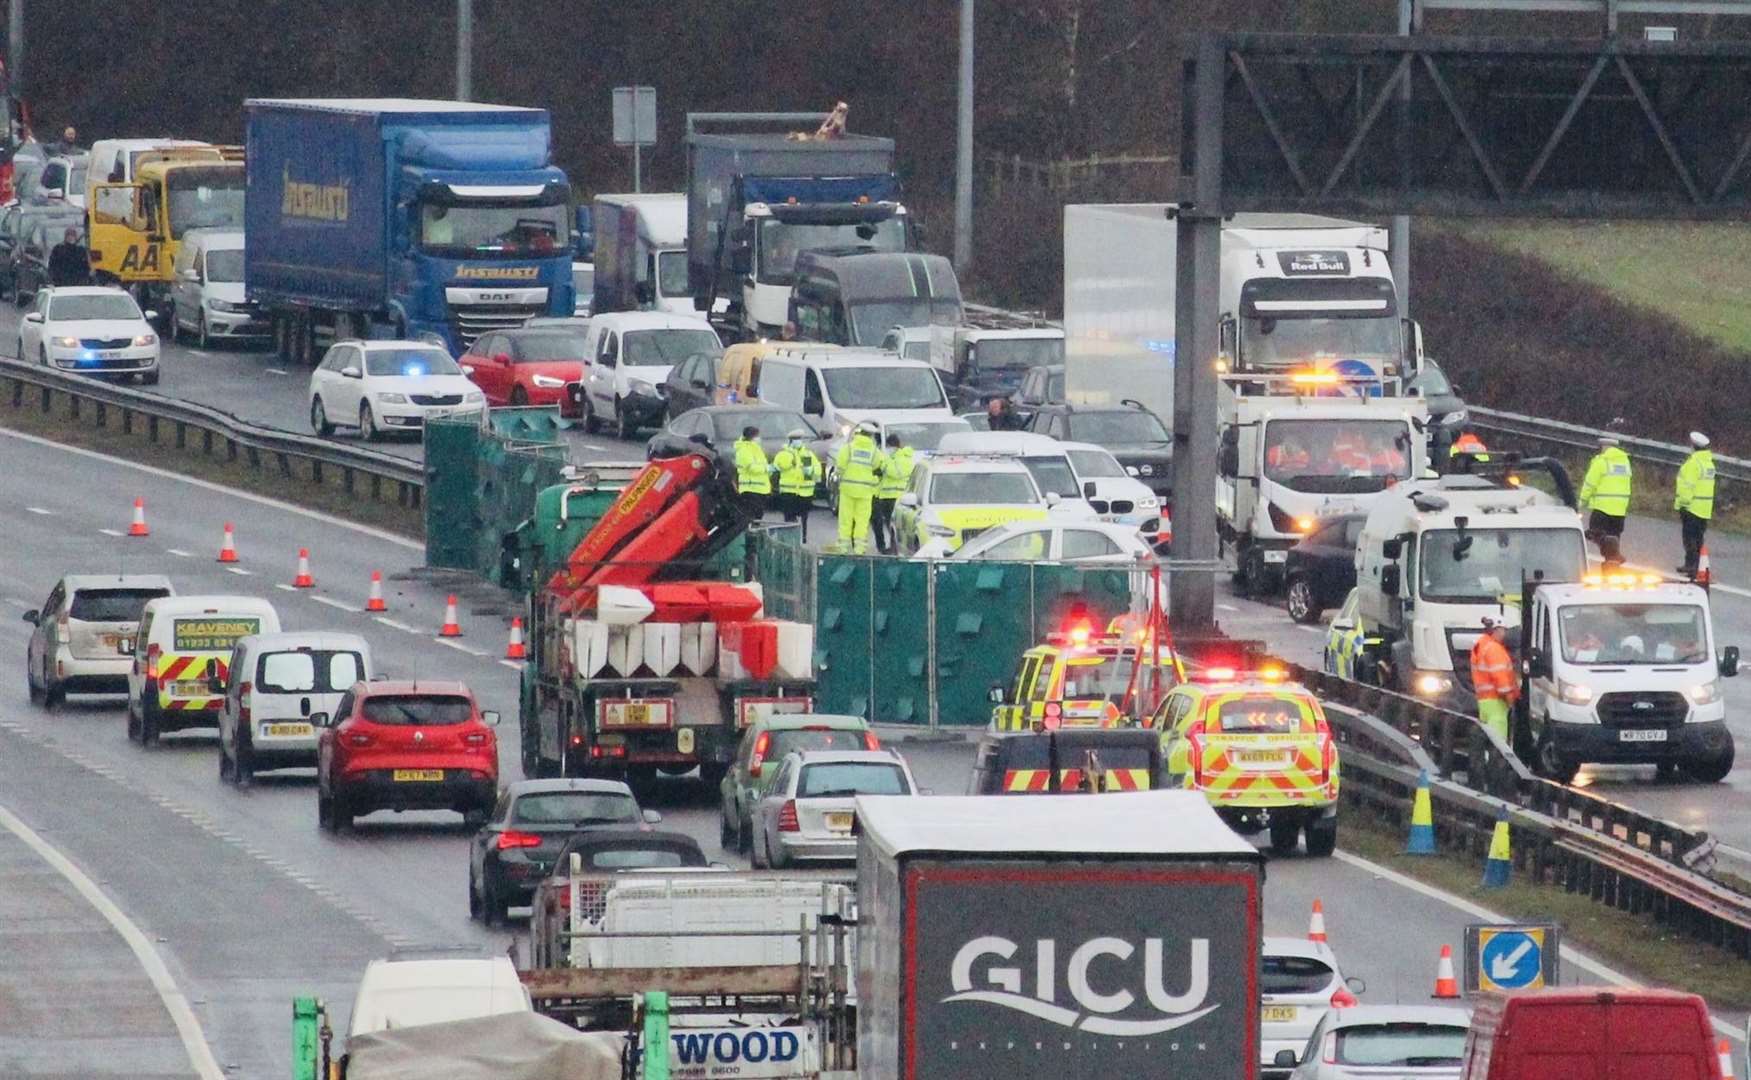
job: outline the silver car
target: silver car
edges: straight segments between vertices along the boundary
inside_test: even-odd
[[[170,579],[160,575],[130,574],[126,575],[66,575],[55,585],[40,609],[24,612],[23,619],[34,626],[26,650],[27,680],[31,700],[51,708],[63,701],[66,693],[125,693],[128,689],[127,677],[133,660],[132,648],[143,609],[149,600],[175,594]]]
[[[1314,1031],[1303,1052],[1303,1061],[1292,1074],[1292,1080],[1423,1080],[1456,1080],[1461,1074],[1470,1015],[1465,1008],[1421,1005],[1375,1005],[1330,1010]]]
[[[1332,1011],[1357,1006],[1356,994],[1366,989],[1360,980],[1346,980],[1339,968],[1337,959],[1327,944],[1300,938],[1268,936],[1264,939],[1260,988],[1261,1023],[1260,1028],[1261,1066],[1260,1075],[1263,1080],[1285,1080],[1299,1063],[1315,1027]]]
[[[856,840],[853,831],[855,798],[860,795],[912,796],[919,793],[906,762],[891,750],[867,751],[807,751],[788,754],[766,784],[754,809],[752,862],[755,867],[784,868],[798,861],[855,860]]]

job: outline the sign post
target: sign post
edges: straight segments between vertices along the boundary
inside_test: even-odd
[[[1538,988],[1559,985],[1561,930],[1557,924],[1470,924],[1465,931],[1465,959],[1466,987],[1469,992],[1495,992]]]
[[[656,92],[653,86],[623,86],[612,89],[612,139],[617,146],[632,146],[634,167],[633,188],[635,193],[642,191],[641,160],[642,147],[656,143]]]

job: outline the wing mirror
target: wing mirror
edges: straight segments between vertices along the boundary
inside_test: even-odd
[[[1083,494],[1085,498],[1091,499],[1095,498],[1098,492],[1098,487],[1095,481],[1085,481],[1082,488]]]
[[[159,317],[159,312],[153,309],[148,309],[143,312],[143,319],[148,322],[155,322]]]
[[[1273,1068],[1293,1068],[1296,1064],[1296,1052],[1292,1049],[1283,1049],[1276,1052],[1273,1061]]]
[[[1381,541],[1381,552],[1384,559],[1398,560],[1402,555],[1403,543],[1402,539],[1395,537]]]
[[[36,324],[40,324],[44,321],[42,313],[33,311],[26,314],[23,318],[24,322]]]
[[[655,825],[659,823],[664,819],[660,812],[653,809],[644,809],[642,812],[642,818],[645,824],[651,825]]]
[[[918,504],[918,499],[916,494],[911,492],[906,492],[901,495],[898,500],[898,505],[906,506],[915,508]]]
[[[1724,677],[1733,677],[1738,674],[1740,659],[1740,650],[1738,646],[1726,646],[1723,651],[1719,660],[1719,672]]]
[[[482,720],[486,725],[495,727],[499,725],[501,718],[500,713],[495,710],[486,710],[481,713]]]
[[[331,715],[326,712],[313,712],[308,715],[308,721],[313,727],[320,728],[325,728],[331,725],[332,719]]]
[[[1552,666],[1550,656],[1542,650],[1535,648],[1529,648],[1527,652],[1525,661],[1526,673],[1531,678],[1549,678],[1552,674]]]
[[[993,684],[988,693],[988,700],[995,705],[1002,705],[1006,703],[1006,694],[1002,684]]]
[[[511,363],[511,357],[506,353],[499,353],[492,357],[493,362],[496,364],[507,366]]]
[[[40,620],[40,611],[33,609],[23,613],[22,620],[30,624],[35,625],[39,624]]]
[[[363,375],[362,371],[359,367],[349,365],[341,369],[340,374],[344,377],[354,379],[361,379]]]

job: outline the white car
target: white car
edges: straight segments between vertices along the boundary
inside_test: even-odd
[[[1260,1027],[1261,1079],[1284,1080],[1299,1063],[1312,1033],[1329,1011],[1358,1005],[1355,994],[1365,989],[1359,980],[1346,980],[1329,945],[1301,938],[1267,936],[1263,941],[1260,989],[1261,1023]]]
[[[785,757],[763,789],[751,815],[753,822],[752,862],[755,867],[781,869],[800,861],[855,861],[857,840],[853,832],[855,800],[861,795],[915,796],[920,793],[906,762],[890,749],[851,751],[821,750],[794,751]]]
[[[40,290],[20,323],[16,356],[52,367],[89,374],[132,376],[148,386],[159,382],[160,340],[149,321],[157,317],[156,311],[142,311],[129,294],[120,289],[108,287],[65,287]]]
[[[484,395],[443,348],[421,342],[348,340],[334,344],[311,376],[309,386],[311,428],[319,435],[328,436],[340,425],[356,427],[367,442],[392,431],[420,431],[427,420],[452,417],[480,417],[486,408]]]
[[[1291,1080],[1456,1080],[1461,1074],[1470,1015],[1463,1007],[1427,1005],[1369,1005],[1328,1011],[1311,1036]]]
[[[1036,522],[1014,522],[989,529],[950,553],[947,538],[935,538],[920,547],[914,558],[951,558],[957,560],[997,560],[1135,564],[1152,560],[1155,554],[1148,542],[1141,537],[1135,526],[1089,521],[1072,523]]]

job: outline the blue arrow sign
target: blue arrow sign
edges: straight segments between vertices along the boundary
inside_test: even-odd
[[[1480,932],[1479,972],[1481,989],[1509,990],[1541,986],[1543,982],[1543,932],[1538,930],[1526,931],[1486,930]]]

